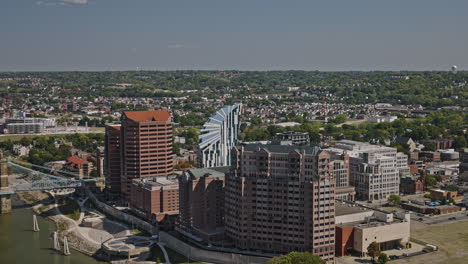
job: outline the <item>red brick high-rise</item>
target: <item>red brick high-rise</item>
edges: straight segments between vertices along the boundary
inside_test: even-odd
[[[211,168],[205,168],[191,169],[184,172],[179,178],[179,219],[178,226],[183,233],[189,233],[193,236],[200,238],[206,243],[216,245],[223,245],[224,235],[224,182],[225,174],[229,169],[229,167],[213,167]]]
[[[335,240],[335,182],[330,153],[315,147],[274,145],[246,144],[246,146],[234,147],[232,154],[232,171],[225,176],[225,235],[231,239],[236,248],[254,251],[258,250],[280,254],[284,254],[293,251],[308,251],[320,257],[328,262],[334,262]]]
[[[145,177],[164,176],[170,175],[173,171],[172,132],[172,122],[170,113],[166,110],[155,110],[153,111],[136,111],[124,112],[121,119],[121,135],[120,139],[121,167],[121,191],[124,198],[128,200],[130,193],[130,187],[133,179]]]

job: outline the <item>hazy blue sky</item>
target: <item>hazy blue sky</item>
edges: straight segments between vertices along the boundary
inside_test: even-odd
[[[269,0],[68,0],[0,0],[0,71],[99,70],[136,70],[203,69],[279,70],[294,69],[317,70],[421,70],[448,69],[454,64],[463,69],[468,69],[468,0],[327,0],[321,1]]]

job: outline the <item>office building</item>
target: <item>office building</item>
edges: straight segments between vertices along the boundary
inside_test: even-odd
[[[241,104],[236,104],[231,106],[226,106],[218,111],[205,123],[200,131],[200,138],[198,143],[199,167],[206,168],[228,166],[231,164],[231,148],[236,145],[238,141],[238,135],[240,127]]]
[[[8,123],[5,128],[6,128],[8,134],[38,134],[44,132],[44,127],[43,123]]]
[[[391,213],[377,211],[373,211],[354,204],[343,203],[343,204],[336,204],[336,256],[343,256],[357,253],[363,256],[367,255],[367,249],[372,242],[378,243],[381,250],[388,250],[400,248],[406,248],[410,246],[410,214],[402,213],[398,213],[396,217]]]
[[[129,205],[132,211],[144,218],[151,221],[162,221],[166,216],[177,215],[179,208],[179,188],[177,180],[166,177],[142,177],[144,178],[133,179],[132,181],[129,200]]]
[[[44,132],[45,128],[51,128],[56,126],[56,121],[52,118],[10,118],[6,119],[2,130],[5,130],[5,133],[12,134],[35,134]]]
[[[108,194],[112,197],[120,196],[121,190],[121,164],[120,141],[120,135],[121,125],[108,125],[105,129],[105,134],[104,167],[104,173],[106,180],[106,190]]]
[[[405,154],[397,152],[395,148],[348,140],[341,140],[334,146],[328,150],[336,155],[345,153],[349,155],[350,177],[350,184],[355,187],[357,199],[370,201],[387,199],[392,194],[399,194],[400,177],[404,177],[409,176],[409,168],[407,164],[407,158]]]
[[[6,125],[7,124],[29,123],[29,124],[36,123],[42,123],[44,126],[44,128],[51,128],[56,127],[56,119],[54,118],[10,118],[5,120]]]
[[[350,175],[349,160],[349,156],[345,153],[338,155],[331,153],[332,157],[331,163],[332,165],[335,181],[335,199],[346,200],[351,201],[355,201],[356,192],[354,187],[350,185]]]
[[[421,143],[425,146],[434,145],[437,150],[442,149],[448,149],[453,148],[454,142],[454,140],[452,139],[431,139],[427,140],[421,140]]]
[[[413,194],[424,193],[424,184],[422,180],[418,178],[412,177],[404,177],[400,179],[400,193],[407,194]]]
[[[174,166],[172,148],[172,123],[170,113],[166,110],[156,110],[152,111],[138,111],[124,112],[121,119],[120,138],[121,170],[121,191],[124,199],[128,199],[130,192],[130,186],[133,179],[145,177],[167,176],[172,174]]]
[[[191,169],[184,172],[179,178],[179,219],[177,229],[180,233],[192,239],[214,245],[223,245],[224,237],[224,188],[225,174],[231,167],[215,167],[213,168],[207,168]]]
[[[335,234],[335,222],[334,203],[335,181],[330,159],[330,154],[315,147],[275,145],[250,144],[243,146],[235,147],[232,152],[232,168],[225,178],[225,233],[236,248],[254,251],[258,250],[280,254],[284,254],[293,251],[309,251],[329,262],[333,262],[334,258]]]
[[[309,133],[298,132],[290,131],[288,132],[280,133],[276,133],[274,141],[279,143],[282,142],[281,145],[285,145],[285,142],[289,142],[290,145],[295,145],[302,146],[300,145],[308,146],[310,143]]]

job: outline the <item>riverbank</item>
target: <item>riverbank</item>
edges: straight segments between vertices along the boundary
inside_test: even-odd
[[[35,263],[60,264],[105,264],[105,262],[98,261],[96,259],[77,251],[72,248],[70,250],[72,254],[67,256],[53,249],[53,242],[51,235],[57,228],[55,222],[45,217],[37,217],[37,221],[39,226],[40,232],[33,232],[33,216],[35,214],[31,207],[22,200],[20,200],[16,194],[12,196],[12,212],[8,214],[0,215],[0,263],[30,264]]]
[[[101,260],[105,260],[106,258],[101,251],[101,245],[90,240],[80,233],[78,227],[79,223],[76,221],[66,216],[60,211],[57,199],[51,193],[37,192],[31,192],[29,193],[19,193],[18,196],[22,201],[29,205],[34,212],[38,215],[46,218],[54,222],[58,233],[59,238],[62,242],[64,237],[67,237],[69,247],[86,255]],[[80,212],[80,216],[77,220],[82,219],[83,212]]]
[[[59,193],[49,192],[45,193],[39,192],[32,192],[30,193],[21,193],[19,196],[25,203],[29,205],[34,212],[42,217],[50,220],[55,224],[59,239],[63,242],[63,238],[66,237],[70,248],[101,261],[109,262],[109,256],[102,248],[102,243],[116,236],[119,237],[131,235],[133,230],[123,223],[117,222],[104,216],[103,212],[96,210],[94,201],[88,197],[81,199],[70,197],[62,197],[63,193],[65,196],[71,193],[63,192]],[[108,226],[104,229],[98,229],[80,225],[85,217],[103,217],[104,220],[103,225]],[[111,263],[141,264],[156,263],[152,261],[148,261],[145,259],[156,259],[149,255],[143,254],[135,260],[123,260],[111,261]],[[86,201],[88,200],[94,205],[92,206]],[[118,226],[122,228],[115,228]]]

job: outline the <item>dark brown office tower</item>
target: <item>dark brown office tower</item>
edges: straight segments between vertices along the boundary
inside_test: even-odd
[[[156,110],[154,111],[138,111],[124,112],[121,119],[121,140],[120,144],[122,161],[121,166],[121,189],[123,197],[127,200],[130,193],[130,186],[133,179],[144,177],[161,176],[167,176],[173,172],[172,132],[171,114],[166,110]]]
[[[235,247],[246,250],[258,250],[281,254],[293,251],[308,251],[320,257],[328,262],[333,262],[334,258],[335,234],[335,206],[334,201],[335,181],[332,168],[330,154],[315,147],[274,145],[250,144],[234,148],[232,154],[232,171],[226,175],[225,190],[225,233],[232,241]]]
[[[105,153],[104,166],[105,170],[104,172],[106,180],[106,188],[109,195],[113,197],[120,195],[121,189],[120,179],[121,175],[121,170],[120,137],[120,125],[110,125],[106,126],[105,135]]]
[[[211,168],[203,168],[187,170],[179,178],[179,217],[178,226],[180,233],[187,235],[188,232],[190,237],[194,236],[201,239],[206,243],[217,245],[223,245],[224,235],[224,182],[225,174],[229,169],[229,167],[215,167]]]

